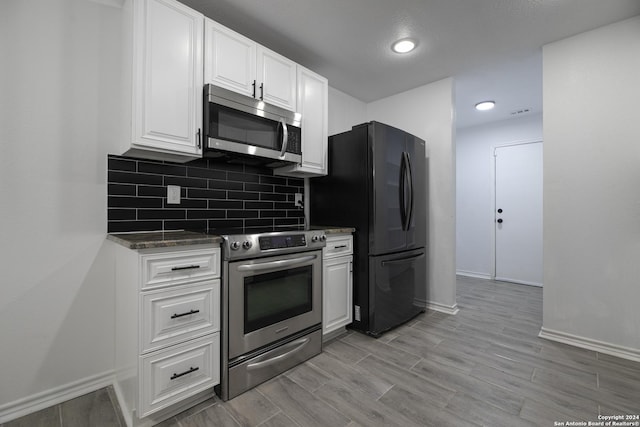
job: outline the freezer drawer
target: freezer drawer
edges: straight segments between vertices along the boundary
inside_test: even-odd
[[[369,331],[371,335],[378,335],[405,322],[425,310],[426,300],[426,259],[425,250],[421,248],[416,250],[401,252],[389,255],[373,256],[369,258],[370,299],[369,304]]]

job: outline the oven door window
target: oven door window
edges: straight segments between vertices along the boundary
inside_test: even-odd
[[[312,310],[312,265],[297,268],[245,277],[244,282],[244,330],[245,334],[310,311]]]
[[[282,138],[282,133],[279,122],[240,111],[217,104],[211,104],[210,122],[211,136],[215,138],[261,147],[273,150],[280,150]]]

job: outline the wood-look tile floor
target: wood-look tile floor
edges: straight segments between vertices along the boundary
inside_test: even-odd
[[[212,399],[162,423],[162,427],[237,426],[403,426],[554,426],[554,422],[581,421],[598,421],[598,415],[640,415],[640,363],[630,361],[537,338],[542,318],[542,288],[459,277],[457,281],[459,314],[452,316],[430,311],[376,340],[355,332],[350,332],[326,345],[322,354],[228,402]],[[104,389],[0,426],[123,426],[110,389]]]

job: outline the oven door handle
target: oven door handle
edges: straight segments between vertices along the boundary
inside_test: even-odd
[[[242,264],[237,267],[237,271],[255,271],[266,270],[275,268],[286,267],[298,264],[307,262],[317,258],[317,255],[310,255],[296,258],[283,260],[273,261],[251,264]]]
[[[282,349],[287,349],[293,347],[292,349],[284,353],[266,360],[248,364],[246,370],[254,370],[263,368],[271,365],[276,364],[292,355],[293,354],[303,349],[303,347],[309,343],[310,339],[309,337],[303,337],[303,338],[293,341],[282,346]]]

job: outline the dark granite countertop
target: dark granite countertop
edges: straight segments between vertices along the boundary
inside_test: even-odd
[[[333,234],[337,234],[354,233],[356,228],[350,227],[327,226],[311,226],[310,229],[313,230],[324,230],[327,235]]]
[[[220,236],[209,233],[180,230],[173,230],[169,231],[138,232],[122,233],[109,233],[106,238],[120,244],[130,249],[143,249],[205,244],[219,244],[223,241]],[[324,230],[327,235],[336,234],[353,233],[356,228],[348,227],[322,226],[311,226],[310,230]]]
[[[131,249],[141,249],[171,247],[191,245],[208,244],[221,244],[222,238],[216,235],[210,235],[198,232],[179,230],[174,231],[137,232],[127,233],[109,233],[106,238]]]

